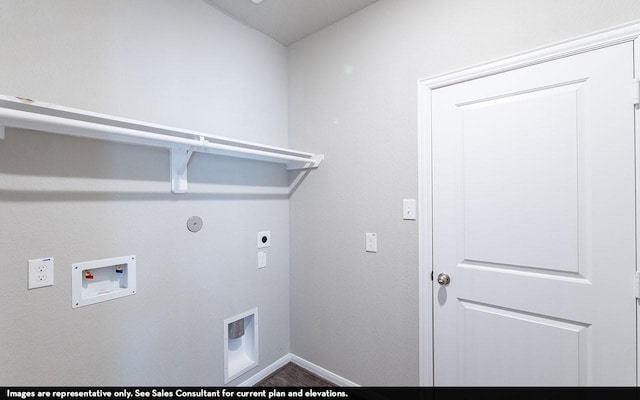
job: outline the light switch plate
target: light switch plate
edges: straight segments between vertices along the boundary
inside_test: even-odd
[[[366,233],[366,252],[377,252],[377,234],[375,233]]]
[[[54,284],[54,258],[49,258],[28,260],[28,289],[33,289],[42,287],[51,286]]]
[[[403,199],[403,219],[406,220],[416,220],[416,200],[414,199]]]

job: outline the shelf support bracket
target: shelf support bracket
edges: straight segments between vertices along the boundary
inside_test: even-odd
[[[195,150],[199,147],[204,147],[207,142],[203,136],[199,136],[199,145],[195,146],[175,146],[170,148],[171,168],[171,178],[172,192],[181,194],[187,192],[188,183],[187,166]]]
[[[193,154],[193,148],[184,146],[170,147],[171,169],[171,184],[173,193],[186,193],[188,184],[187,166]]]

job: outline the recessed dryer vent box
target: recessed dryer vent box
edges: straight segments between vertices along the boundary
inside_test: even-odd
[[[72,308],[76,308],[135,294],[136,290],[136,257],[133,255],[121,257],[77,263],[72,264]]]
[[[224,383],[226,384],[258,365],[258,309],[255,308],[246,312],[224,320]]]

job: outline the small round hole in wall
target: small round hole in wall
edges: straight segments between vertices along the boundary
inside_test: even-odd
[[[203,222],[201,218],[197,216],[191,216],[187,221],[187,227],[190,232],[196,232],[200,231],[203,225]]]

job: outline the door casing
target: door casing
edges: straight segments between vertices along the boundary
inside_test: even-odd
[[[418,166],[419,186],[418,220],[419,228],[419,381],[421,386],[433,386],[433,334],[432,274],[433,268],[432,259],[433,253],[432,242],[433,226],[432,222],[431,141],[431,92],[436,89],[462,82],[545,62],[626,42],[634,42],[634,76],[637,80],[640,75],[640,20],[630,23],[603,30],[487,63],[418,81],[418,132],[419,162]],[[640,189],[637,178],[640,174],[640,162],[636,162],[636,211],[640,194]],[[640,110],[636,104],[635,120],[639,122]],[[636,156],[640,155],[640,142],[636,139]],[[636,123],[635,130],[637,139],[640,133],[640,124]],[[640,367],[636,365],[637,378],[636,382],[640,382]],[[636,231],[636,248],[640,248],[639,235]],[[639,340],[640,322],[635,332]],[[630,82],[630,99],[634,85]],[[637,302],[636,315],[639,307]]]

